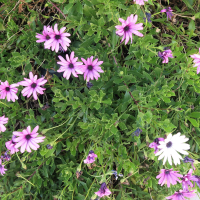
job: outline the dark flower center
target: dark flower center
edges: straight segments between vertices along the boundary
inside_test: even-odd
[[[12,143],[12,144],[16,144],[13,140]]]
[[[74,66],[71,62],[69,65],[69,69],[70,67],[71,69],[75,67]]]
[[[166,146],[168,148],[170,148],[172,146],[172,142],[171,141],[167,143]]]
[[[153,141],[157,144],[159,144],[159,139],[157,138]]]
[[[55,39],[58,40],[62,37],[59,35],[55,35]]]
[[[6,91],[10,91],[10,88],[8,87],[5,88]]]
[[[34,88],[38,85],[36,83],[32,83],[31,86],[31,88]]]
[[[28,140],[31,138],[30,134],[29,134],[24,137]]]
[[[165,174],[169,174],[170,172],[171,171],[167,170],[166,169]]]
[[[129,26],[128,25],[124,27],[124,31],[128,31],[129,30]]]
[[[91,71],[93,68],[92,64],[91,66],[90,64],[88,67],[88,71],[89,69]]]
[[[49,40],[50,38],[50,36],[48,35],[46,35],[46,40]]]

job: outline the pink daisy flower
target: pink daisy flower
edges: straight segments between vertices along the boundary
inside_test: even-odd
[[[190,197],[188,198],[192,197],[195,197],[196,194],[195,193],[194,194],[195,190],[191,191],[186,191],[180,190],[176,192],[175,193],[175,194],[171,196],[166,197],[166,199],[175,200],[187,200],[183,197]]]
[[[154,148],[155,151],[154,152],[155,155],[159,150],[158,146],[161,144],[158,142],[163,141],[164,141],[164,138],[157,138],[153,141],[155,142],[150,143],[149,147],[152,148]]]
[[[90,152],[89,150],[89,153],[87,157],[84,161],[85,164],[90,164],[94,162],[96,157],[97,157],[97,155],[93,153],[95,152],[91,150]]]
[[[199,74],[200,72],[200,55],[198,54],[194,54],[190,56],[195,60],[193,61],[195,65],[192,67],[197,67],[197,74]],[[200,47],[199,49],[199,54],[200,52]]]
[[[167,184],[168,189],[170,186],[170,184],[174,185],[178,183],[176,182],[182,182],[177,178],[180,177],[184,177],[176,172],[179,172],[177,171],[173,171],[173,169],[168,169],[170,170],[165,169],[161,169],[161,173],[157,176],[155,177],[158,179],[159,179],[158,185],[159,183],[162,187],[165,184]]]
[[[57,72],[64,72],[63,77],[67,79],[69,79],[69,77],[70,77],[72,73],[74,77],[78,77],[77,73],[78,74],[83,74],[82,70],[80,69],[80,65],[81,67],[83,63],[81,62],[77,62],[78,58],[79,57],[75,57],[74,59],[74,52],[71,52],[70,58],[66,53],[66,59],[68,60],[65,60],[62,56],[58,56],[61,61],[57,62],[57,63],[61,65],[61,66]]]
[[[167,22],[169,17],[171,19],[173,15],[172,13],[173,9],[172,11],[171,7],[170,7],[163,9],[160,11],[161,13],[166,12],[167,16]]]
[[[45,88],[39,87],[42,86],[48,81],[42,77],[42,78],[37,79],[37,75],[33,76],[33,73],[31,72],[29,72],[29,78],[31,79],[24,78],[25,81],[22,81],[18,83],[21,84],[19,85],[26,86],[22,91],[23,96],[25,96],[30,97],[32,93],[35,100],[37,100],[37,93],[41,94],[45,94],[44,93],[43,91],[47,89]]]
[[[36,38],[40,39],[35,42],[40,43],[48,41],[50,38],[50,34],[54,32],[53,31],[52,27],[48,26],[44,26],[44,30],[43,30],[42,34],[36,33]]]
[[[4,124],[8,123],[8,118],[5,118],[5,116],[1,116],[3,117],[0,117],[0,133],[3,132],[5,132],[6,128],[4,125]]]
[[[17,137],[14,135],[12,136],[12,140],[6,142],[5,144],[7,149],[11,151],[10,152],[11,154],[15,154],[14,153],[19,151],[16,147],[15,149],[16,142],[12,141]]]
[[[111,192],[107,187],[105,182],[103,183],[102,183],[99,191],[94,193],[100,197],[100,198],[105,196],[109,196],[111,193]]]
[[[135,3],[140,5],[144,5],[144,1],[148,2],[147,1],[149,0],[133,0],[134,3],[135,1]]]
[[[184,175],[181,179],[182,185],[184,191],[188,191],[188,187],[189,185],[192,189],[193,185],[190,181],[198,181],[198,177],[197,179],[193,174],[192,176],[193,171],[191,168],[188,173],[189,174]]]
[[[13,135],[18,136],[20,136],[12,140],[17,143],[15,146],[15,148],[17,148],[21,147],[20,151],[22,152],[20,153],[24,153],[25,149],[29,152],[31,152],[31,149],[36,150],[40,147],[37,143],[43,142],[45,137],[37,137],[38,133],[37,132],[39,128],[39,126],[36,126],[31,133],[31,128],[29,125],[26,130],[25,128],[22,132],[13,132]]]
[[[0,158],[0,172],[3,177],[3,173],[4,175],[6,170],[7,171],[8,170],[3,167],[6,165],[2,165],[2,160]]]
[[[159,50],[158,55],[161,59],[163,59],[162,63],[168,63],[169,61],[168,57],[173,58],[174,58],[172,54],[172,52],[169,48],[168,50],[166,50],[162,52],[160,52]]]
[[[132,13],[128,18],[127,16],[127,20],[125,20],[121,18],[119,18],[119,20],[122,24],[123,25],[118,25],[114,27],[119,30],[116,31],[116,34],[120,35],[118,36],[123,36],[122,40],[121,41],[122,43],[125,39],[125,46],[128,42],[130,38],[131,40],[131,44],[132,42],[132,34],[134,34],[140,37],[144,37],[142,36],[144,35],[137,30],[143,30],[142,23],[136,24],[135,23],[137,22],[138,16],[139,15],[135,15],[134,18]]]
[[[0,99],[5,99],[5,97],[7,97],[7,101],[13,100],[11,101],[15,102],[18,98],[19,97],[15,94],[19,91],[18,90],[16,87],[18,87],[18,84],[13,84],[9,85],[8,81],[4,81],[6,82],[1,82],[0,89]]]
[[[66,27],[61,28],[58,32],[58,24],[55,24],[54,27],[54,31],[50,33],[50,37],[52,37],[44,43],[45,48],[50,48],[50,46],[52,51],[56,50],[54,51],[58,52],[59,50],[59,49],[60,44],[65,51],[67,50],[67,46],[70,46],[71,41],[66,37],[71,35],[68,33],[64,33],[64,32],[66,28]]]
[[[93,62],[93,56],[89,57],[91,58],[87,58],[87,62],[84,58],[81,58],[81,59],[85,65],[82,65],[81,71],[82,70],[84,74],[84,81],[86,78],[87,82],[91,79],[92,80],[94,80],[94,77],[97,81],[100,76],[98,72],[102,73],[104,72],[99,65],[100,65],[104,62],[102,61],[98,61],[98,59],[95,59]]]

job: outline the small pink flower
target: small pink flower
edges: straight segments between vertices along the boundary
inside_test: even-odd
[[[148,2],[147,1],[149,0],[133,0],[134,3],[135,1],[135,3],[140,5],[144,5],[144,1]]]
[[[37,79],[37,75],[36,74],[33,78],[33,73],[31,72],[29,72],[29,78],[31,79],[24,78],[25,81],[22,81],[18,83],[21,84],[19,85],[26,86],[22,91],[23,96],[25,96],[30,97],[32,93],[35,100],[37,100],[37,93],[41,94],[45,94],[44,93],[43,91],[47,89],[45,88],[39,87],[42,86],[48,81],[46,80],[42,77],[42,78]]]
[[[99,65],[100,65],[104,62],[102,61],[98,61],[98,59],[95,59],[93,62],[93,56],[89,57],[91,58],[87,58],[87,62],[84,58],[81,58],[81,59],[85,65],[82,65],[81,71],[82,70],[84,74],[84,81],[86,78],[87,82],[91,79],[92,81],[95,78],[97,81],[100,76],[98,72],[102,73],[104,72]]]
[[[7,171],[8,170],[3,167],[6,165],[2,165],[2,160],[0,158],[0,172],[3,177],[3,173],[4,175],[6,170]]]
[[[193,62],[196,64],[192,67],[197,67],[197,74],[199,74],[200,72],[200,55],[198,54],[194,54],[190,56],[195,60]],[[200,47],[199,49],[199,54],[200,52]]]
[[[161,173],[157,176],[155,177],[158,179],[159,179],[158,185],[159,183],[162,187],[165,184],[167,184],[168,189],[170,186],[170,184],[174,185],[178,183],[176,182],[182,182],[177,178],[180,177],[184,177],[176,172],[179,172],[177,171],[173,171],[173,169],[165,170],[167,169],[161,169]]]
[[[45,137],[37,137],[38,133],[37,132],[39,128],[39,126],[36,126],[31,133],[31,128],[29,125],[26,130],[25,128],[22,132],[13,132],[13,135],[18,136],[19,136],[18,138],[14,138],[13,141],[17,143],[15,146],[15,148],[17,148],[21,147],[20,151],[22,152],[20,153],[24,153],[25,149],[29,152],[31,152],[31,149],[36,150],[40,147],[37,143],[42,143]]]
[[[173,58],[174,58],[172,54],[172,52],[169,48],[168,50],[166,50],[162,52],[160,52],[159,50],[158,55],[161,59],[163,59],[162,63],[168,63],[169,62],[168,57]]]
[[[61,65],[61,66],[57,72],[64,72],[63,77],[67,79],[69,79],[72,73],[75,77],[78,77],[77,73],[78,74],[83,74],[82,70],[80,69],[80,65],[81,67],[83,63],[81,62],[77,62],[78,58],[79,57],[75,57],[74,59],[74,52],[71,52],[70,59],[69,57],[66,53],[66,59],[68,60],[65,60],[62,56],[58,56],[61,61],[57,62],[57,63]]]
[[[15,154],[14,153],[19,151],[16,147],[15,149],[16,142],[15,142],[12,140],[16,138],[15,134],[14,136],[13,134],[12,138],[13,139],[5,143],[7,149],[11,151],[10,152],[11,154]]]
[[[71,41],[66,37],[71,35],[68,33],[64,33],[64,32],[66,28],[66,27],[61,28],[58,32],[58,24],[55,24],[54,27],[54,31],[50,33],[50,37],[52,37],[44,43],[45,48],[48,48],[48,50],[51,46],[51,50],[54,51],[54,49],[57,53],[59,50],[60,44],[65,51],[67,50],[67,46],[70,46]]]
[[[154,152],[155,155],[159,150],[158,146],[161,144],[158,142],[163,141],[164,141],[164,138],[157,138],[153,141],[155,142],[150,143],[149,147],[152,148],[154,148],[155,151]]]
[[[138,17],[138,15],[135,15],[134,18],[132,13],[128,18],[127,16],[127,20],[125,20],[121,18],[119,18],[119,20],[122,24],[123,25],[118,25],[114,27],[119,30],[116,31],[116,34],[120,35],[118,36],[123,36],[122,40],[121,41],[122,43],[125,39],[125,46],[128,42],[130,38],[131,40],[131,44],[132,42],[132,34],[134,34],[140,37],[144,37],[142,36],[144,35],[137,30],[143,30],[142,23],[136,24]]]
[[[160,11],[161,13],[166,12],[167,16],[167,22],[169,17],[171,19],[173,15],[172,13],[173,9],[172,11],[171,7],[170,7],[163,9]]]
[[[94,193],[100,197],[100,198],[105,196],[109,196],[111,193],[111,192],[107,187],[105,182],[103,183],[102,183],[99,191]]]
[[[0,117],[0,133],[3,132],[5,132],[6,128],[4,125],[4,124],[8,123],[8,118],[5,118],[5,116],[1,116],[3,117]]]
[[[190,181],[198,181],[198,177],[197,179],[193,174],[192,176],[193,171],[191,168],[188,173],[189,174],[184,175],[181,179],[182,185],[184,191],[188,191],[188,187],[189,185],[192,189],[193,185]]]
[[[36,33],[36,38],[40,39],[35,42],[40,43],[48,41],[50,38],[50,34],[54,32],[53,31],[52,27],[48,26],[44,26],[44,30],[43,30],[42,34]]]
[[[85,164],[90,164],[94,162],[96,157],[97,157],[97,155],[93,153],[95,152],[91,150],[90,152],[89,150],[89,153],[87,157],[84,161]]]
[[[7,101],[13,100],[11,101],[15,102],[18,98],[19,97],[15,94],[19,91],[18,90],[16,87],[18,87],[18,84],[13,84],[9,85],[8,81],[4,81],[6,82],[1,82],[0,89],[0,99],[5,99],[5,97],[7,97]]]
[[[190,197],[188,198],[192,197],[195,197],[196,194],[195,193],[194,194],[195,190],[191,191],[186,191],[180,190],[178,191],[174,193],[176,194],[166,197],[166,199],[175,200],[187,200],[183,197]]]

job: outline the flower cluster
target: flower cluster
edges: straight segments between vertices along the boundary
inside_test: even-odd
[[[169,134],[166,139],[162,138],[156,138],[153,143],[150,144],[149,147],[154,148],[155,152],[154,152],[156,156],[159,156],[157,160],[164,158],[163,163],[164,165],[168,159],[169,164],[172,165],[172,159],[173,157],[174,164],[180,164],[180,158],[182,161],[182,158],[179,153],[186,155],[188,155],[187,151],[185,151],[190,149],[190,145],[185,143],[190,139],[187,138],[179,132],[180,133],[174,134],[176,135]],[[184,199],[184,197],[193,197],[194,195],[194,191],[189,191],[189,187],[193,189],[193,184],[190,182],[193,181],[197,183],[199,182],[199,178],[197,176],[193,175],[192,176],[193,171],[191,168],[188,173],[186,175],[182,175],[177,172],[179,171],[173,171],[173,168],[169,169],[161,169],[161,173],[156,177],[160,181],[157,183],[162,186],[167,183],[167,187],[170,187],[170,184],[174,185],[178,183],[176,182],[182,183],[182,189],[184,190],[180,190],[173,195],[166,198],[174,200],[179,199]],[[183,162],[192,162],[193,160],[186,157]]]
[[[40,147],[38,144],[39,143],[43,142],[45,137],[37,137],[38,135],[37,131],[38,133],[39,126],[36,126],[31,132],[31,127],[29,126],[28,125],[27,129],[22,130],[22,132],[13,131],[13,135],[11,140],[6,142],[5,144],[6,148],[10,151],[10,154],[14,154],[14,153],[19,151],[19,149],[17,148],[21,147],[20,149],[21,153],[24,153],[26,149],[29,152],[31,152],[31,149],[36,150]],[[0,163],[0,173],[3,175],[7,169],[3,169],[5,165],[1,165],[2,161],[1,159],[8,161],[11,158],[7,150],[3,156],[1,156]]]
[[[83,62],[77,62],[78,58],[79,57],[74,57],[74,52],[72,51],[70,55],[70,56],[66,54],[66,60],[61,55],[57,57],[61,60],[57,62],[60,66],[61,65],[57,72],[64,72],[62,76],[68,80],[70,77],[72,73],[74,77],[78,77],[78,74],[84,74],[84,80],[86,79],[87,81],[96,79],[97,81],[100,76],[99,73],[105,72],[101,69],[100,65],[104,62],[102,61],[98,61],[98,59],[93,60],[93,56],[92,56],[86,60],[84,58],[80,58]],[[59,30],[58,31],[58,26],[56,23],[53,30],[53,28],[49,26],[48,27],[44,26],[44,29],[42,34],[37,33],[36,36],[39,40],[35,41],[39,43],[45,42],[44,44],[44,48],[47,49],[51,49],[53,52],[54,50],[58,53],[59,49],[66,51],[68,46],[69,48],[71,41],[66,37],[71,35],[68,33],[64,33],[66,27],[64,27]]]
[[[48,81],[43,78],[44,77],[37,79],[37,75],[33,76],[33,72],[29,72],[29,78],[31,79],[24,78],[25,81],[17,82],[19,83],[9,85],[8,81],[2,82],[1,81],[0,90],[0,99],[5,99],[7,96],[7,101],[13,100],[11,101],[15,102],[18,98],[19,97],[16,95],[18,91],[18,88],[15,88],[21,85],[26,87],[22,90],[23,97],[24,96],[30,97],[33,94],[34,99],[37,100],[37,94],[44,94],[43,91],[47,89],[40,87],[43,86]]]
[[[58,29],[58,24],[55,24],[54,26],[54,30],[52,27],[48,26],[49,27],[44,26],[43,34],[36,34],[36,38],[40,39],[35,42],[40,43],[45,42],[44,44],[44,48],[47,49],[51,49],[53,51],[55,50],[57,53],[60,47],[62,47],[66,52],[67,48],[68,47],[69,47],[71,42],[67,37],[71,35],[68,33],[64,33],[66,27],[64,27],[59,30]]]

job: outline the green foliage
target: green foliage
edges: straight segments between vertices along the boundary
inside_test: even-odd
[[[200,131],[199,127],[200,109],[200,83],[190,55],[198,53],[199,43],[197,21],[200,17],[197,0],[183,0],[182,4],[172,8],[178,17],[174,16],[174,21],[167,21],[165,15],[159,12],[163,7],[155,1],[150,0],[143,6],[135,5],[132,1],[118,0],[54,0],[44,3],[12,0],[14,1],[1,1],[0,14],[0,44],[1,60],[0,65],[1,81],[8,80],[9,84],[20,82],[32,71],[39,76],[44,75],[47,80],[45,95],[40,96],[37,102],[32,97],[28,99],[18,92],[19,100],[15,102],[0,101],[0,116],[4,115],[9,118],[6,131],[1,133],[0,148],[2,154],[6,151],[5,142],[11,139],[13,131],[22,130],[30,125],[32,129],[39,124],[39,134],[46,136],[45,140],[37,151],[13,154],[10,161],[5,161],[6,174],[0,178],[0,198],[4,200],[35,199],[44,199],[83,200],[96,198],[95,192],[99,191],[100,183],[106,182],[112,193],[110,197],[116,200],[127,199],[163,199],[181,188],[181,184],[169,188],[160,186],[156,178],[161,168],[171,168],[168,164],[164,167],[155,155],[153,150],[147,146],[157,137],[165,137],[165,134],[180,132],[189,138],[190,150],[190,158],[199,159]],[[91,81],[93,86],[88,88],[86,82],[81,75],[77,78],[73,77],[68,80],[64,78],[59,78],[55,75],[42,74],[41,68],[54,71],[58,71],[58,54],[44,48],[42,44],[36,42],[36,33],[41,33],[44,25],[53,25],[56,23],[67,28],[72,42],[67,53],[74,51],[79,58],[86,58],[93,56],[104,62],[101,66],[104,71],[99,79]],[[117,18],[125,19],[132,14],[138,14],[138,23],[143,23],[143,31],[144,37],[133,36],[133,42],[126,45],[119,42],[122,38],[117,35],[115,26],[121,24]],[[172,50],[174,58],[169,58],[169,63],[164,64],[157,54],[167,46]],[[91,149],[98,155],[94,165],[89,167],[83,162]],[[187,163],[172,167],[183,174],[187,173],[191,165]],[[152,23],[144,22],[145,12],[152,12]],[[114,169],[123,176],[116,180],[110,171]],[[138,136],[134,136],[134,131],[138,128],[142,129],[142,133]],[[196,165],[196,175],[200,175],[199,169]],[[187,5],[185,13],[180,10]],[[47,102],[50,108],[43,109]],[[53,148],[47,149],[49,143]],[[23,86],[18,86],[20,92]],[[81,176],[76,175],[81,171]]]

